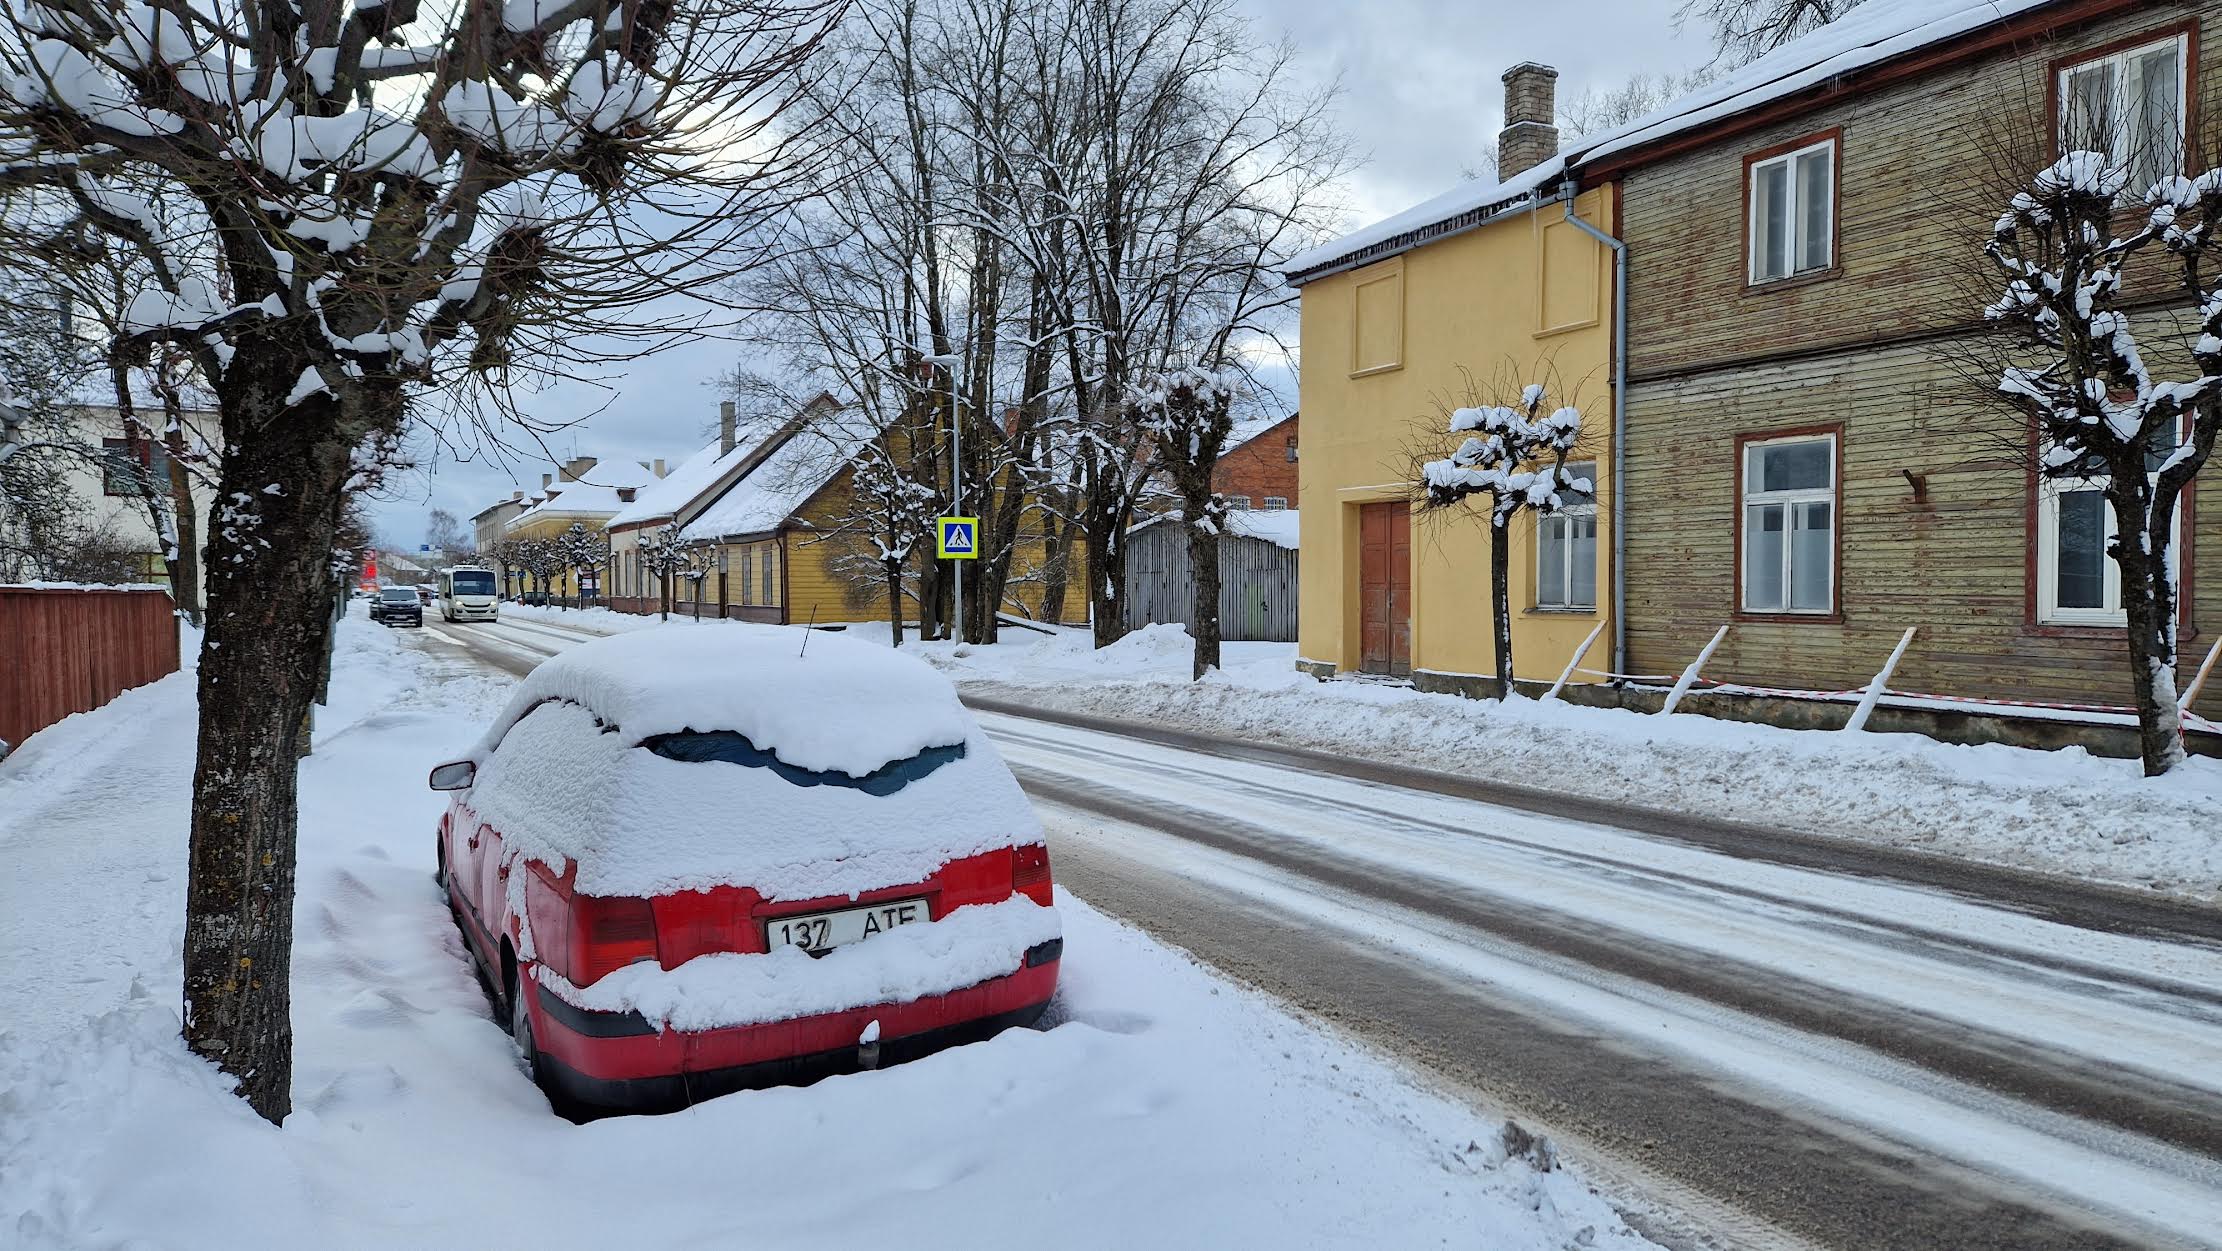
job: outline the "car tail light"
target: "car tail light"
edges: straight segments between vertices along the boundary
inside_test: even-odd
[[[1052,878],[1046,845],[1038,843],[1013,848],[1012,887],[1014,893],[1024,893],[1038,903],[1046,906],[1052,903]]]
[[[573,949],[570,978],[577,986],[589,986],[608,973],[628,965],[657,959],[656,930],[650,901],[640,898],[580,896],[574,897],[572,921]]]

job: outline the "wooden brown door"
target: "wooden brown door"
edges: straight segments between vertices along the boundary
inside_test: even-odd
[[[1361,671],[1408,677],[1410,670],[1410,507],[1402,501],[1361,505],[1360,595],[1361,599]]]

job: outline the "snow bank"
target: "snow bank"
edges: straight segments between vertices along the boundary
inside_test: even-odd
[[[524,714],[548,699],[583,704],[634,744],[651,736],[685,730],[738,732],[786,763],[814,771],[834,770],[859,776],[927,749],[962,742],[973,727],[952,686],[923,663],[854,640],[778,627],[741,624],[730,630],[619,635],[572,647],[534,669],[477,752],[481,759]]]
[[[961,907],[939,921],[901,926],[814,957],[791,946],[765,954],[718,953],[700,956],[668,971],[651,961],[625,966],[583,989],[540,965],[539,979],[568,1002],[585,1009],[609,1012],[637,1011],[652,1023],[688,1031],[754,1024],[883,1004],[905,1003],[971,986],[1018,970],[1027,949],[1062,935],[1057,910],[1019,895],[999,903]]]
[[[976,648],[964,659],[934,658],[964,680],[966,692],[1041,706],[1190,728],[1229,737],[1309,747],[1475,776],[1514,779],[1545,788],[1563,783],[1589,797],[1942,853],[2017,867],[2158,889],[2195,898],[2222,899],[2222,761],[2194,758],[2163,779],[2142,779],[2135,762],[2095,757],[2076,747],[2049,752],[1995,745],[1958,746],[1908,734],[1818,732],[1736,723],[1688,713],[1660,716],[1531,700],[1479,701],[1368,682],[1316,682],[1292,670],[1293,648],[1239,662],[1199,683],[1187,682],[1185,666],[1141,665],[1134,656],[1098,675],[1040,652],[1040,660],[982,655],[1002,648]]]

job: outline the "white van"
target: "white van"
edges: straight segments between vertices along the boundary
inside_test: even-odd
[[[489,569],[464,566],[447,570],[440,575],[438,597],[441,616],[446,621],[496,620],[498,608],[496,575]]]

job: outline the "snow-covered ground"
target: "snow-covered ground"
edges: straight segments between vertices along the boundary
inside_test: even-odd
[[[258,1121],[176,1037],[193,690],[191,673],[176,675],[35,735],[0,773],[0,1180],[0,1242],[14,1248],[156,1246],[167,1248],[684,1245],[1435,1246],[1526,1248],[1641,1245],[1577,1175],[1505,1155],[1496,1123],[1068,897],[1060,898],[1068,942],[1055,1023],[869,1074],[728,1097],[670,1116],[570,1124],[551,1116],[492,1019],[430,877],[438,796],[423,788],[428,765],[466,751],[507,695],[510,682],[440,661],[351,616],[341,635],[332,707],[321,715],[318,752],[303,764],[295,990],[295,1112],[281,1131]]]

